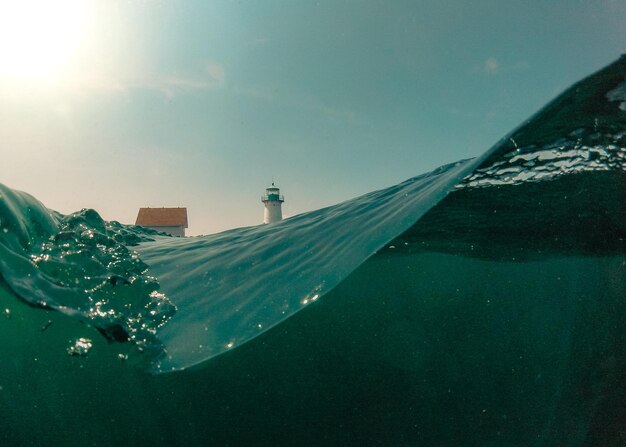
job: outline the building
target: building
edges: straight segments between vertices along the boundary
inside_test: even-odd
[[[280,189],[273,184],[266,189],[266,193],[261,197],[261,201],[264,205],[264,218],[263,223],[266,224],[276,222],[282,220],[282,204],[284,201],[284,196],[280,195]]]
[[[188,228],[187,208],[182,207],[172,208],[151,208],[140,208],[135,224],[170,234],[173,236],[184,237],[186,228]]]

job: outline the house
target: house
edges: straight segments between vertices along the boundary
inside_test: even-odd
[[[170,234],[173,236],[184,237],[186,228],[188,228],[187,208],[182,207],[172,208],[151,208],[140,208],[135,224]]]

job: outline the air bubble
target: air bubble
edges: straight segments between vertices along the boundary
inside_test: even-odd
[[[70,341],[71,345],[67,349],[68,354],[72,356],[86,356],[89,352],[93,345],[93,343],[90,339],[81,337],[82,338],[75,339],[74,341]]]

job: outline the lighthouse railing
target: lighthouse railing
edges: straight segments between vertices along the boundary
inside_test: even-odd
[[[262,202],[269,201],[275,201],[284,202],[284,195],[274,194],[265,194],[261,196],[261,200]]]

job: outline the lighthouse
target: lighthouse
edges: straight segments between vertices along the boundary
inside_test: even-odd
[[[265,194],[261,198],[261,200],[264,205],[264,218],[263,223],[266,224],[276,222],[282,220],[282,204],[284,201],[284,196],[280,195],[280,189],[274,185],[273,181],[271,186],[267,188]]]

